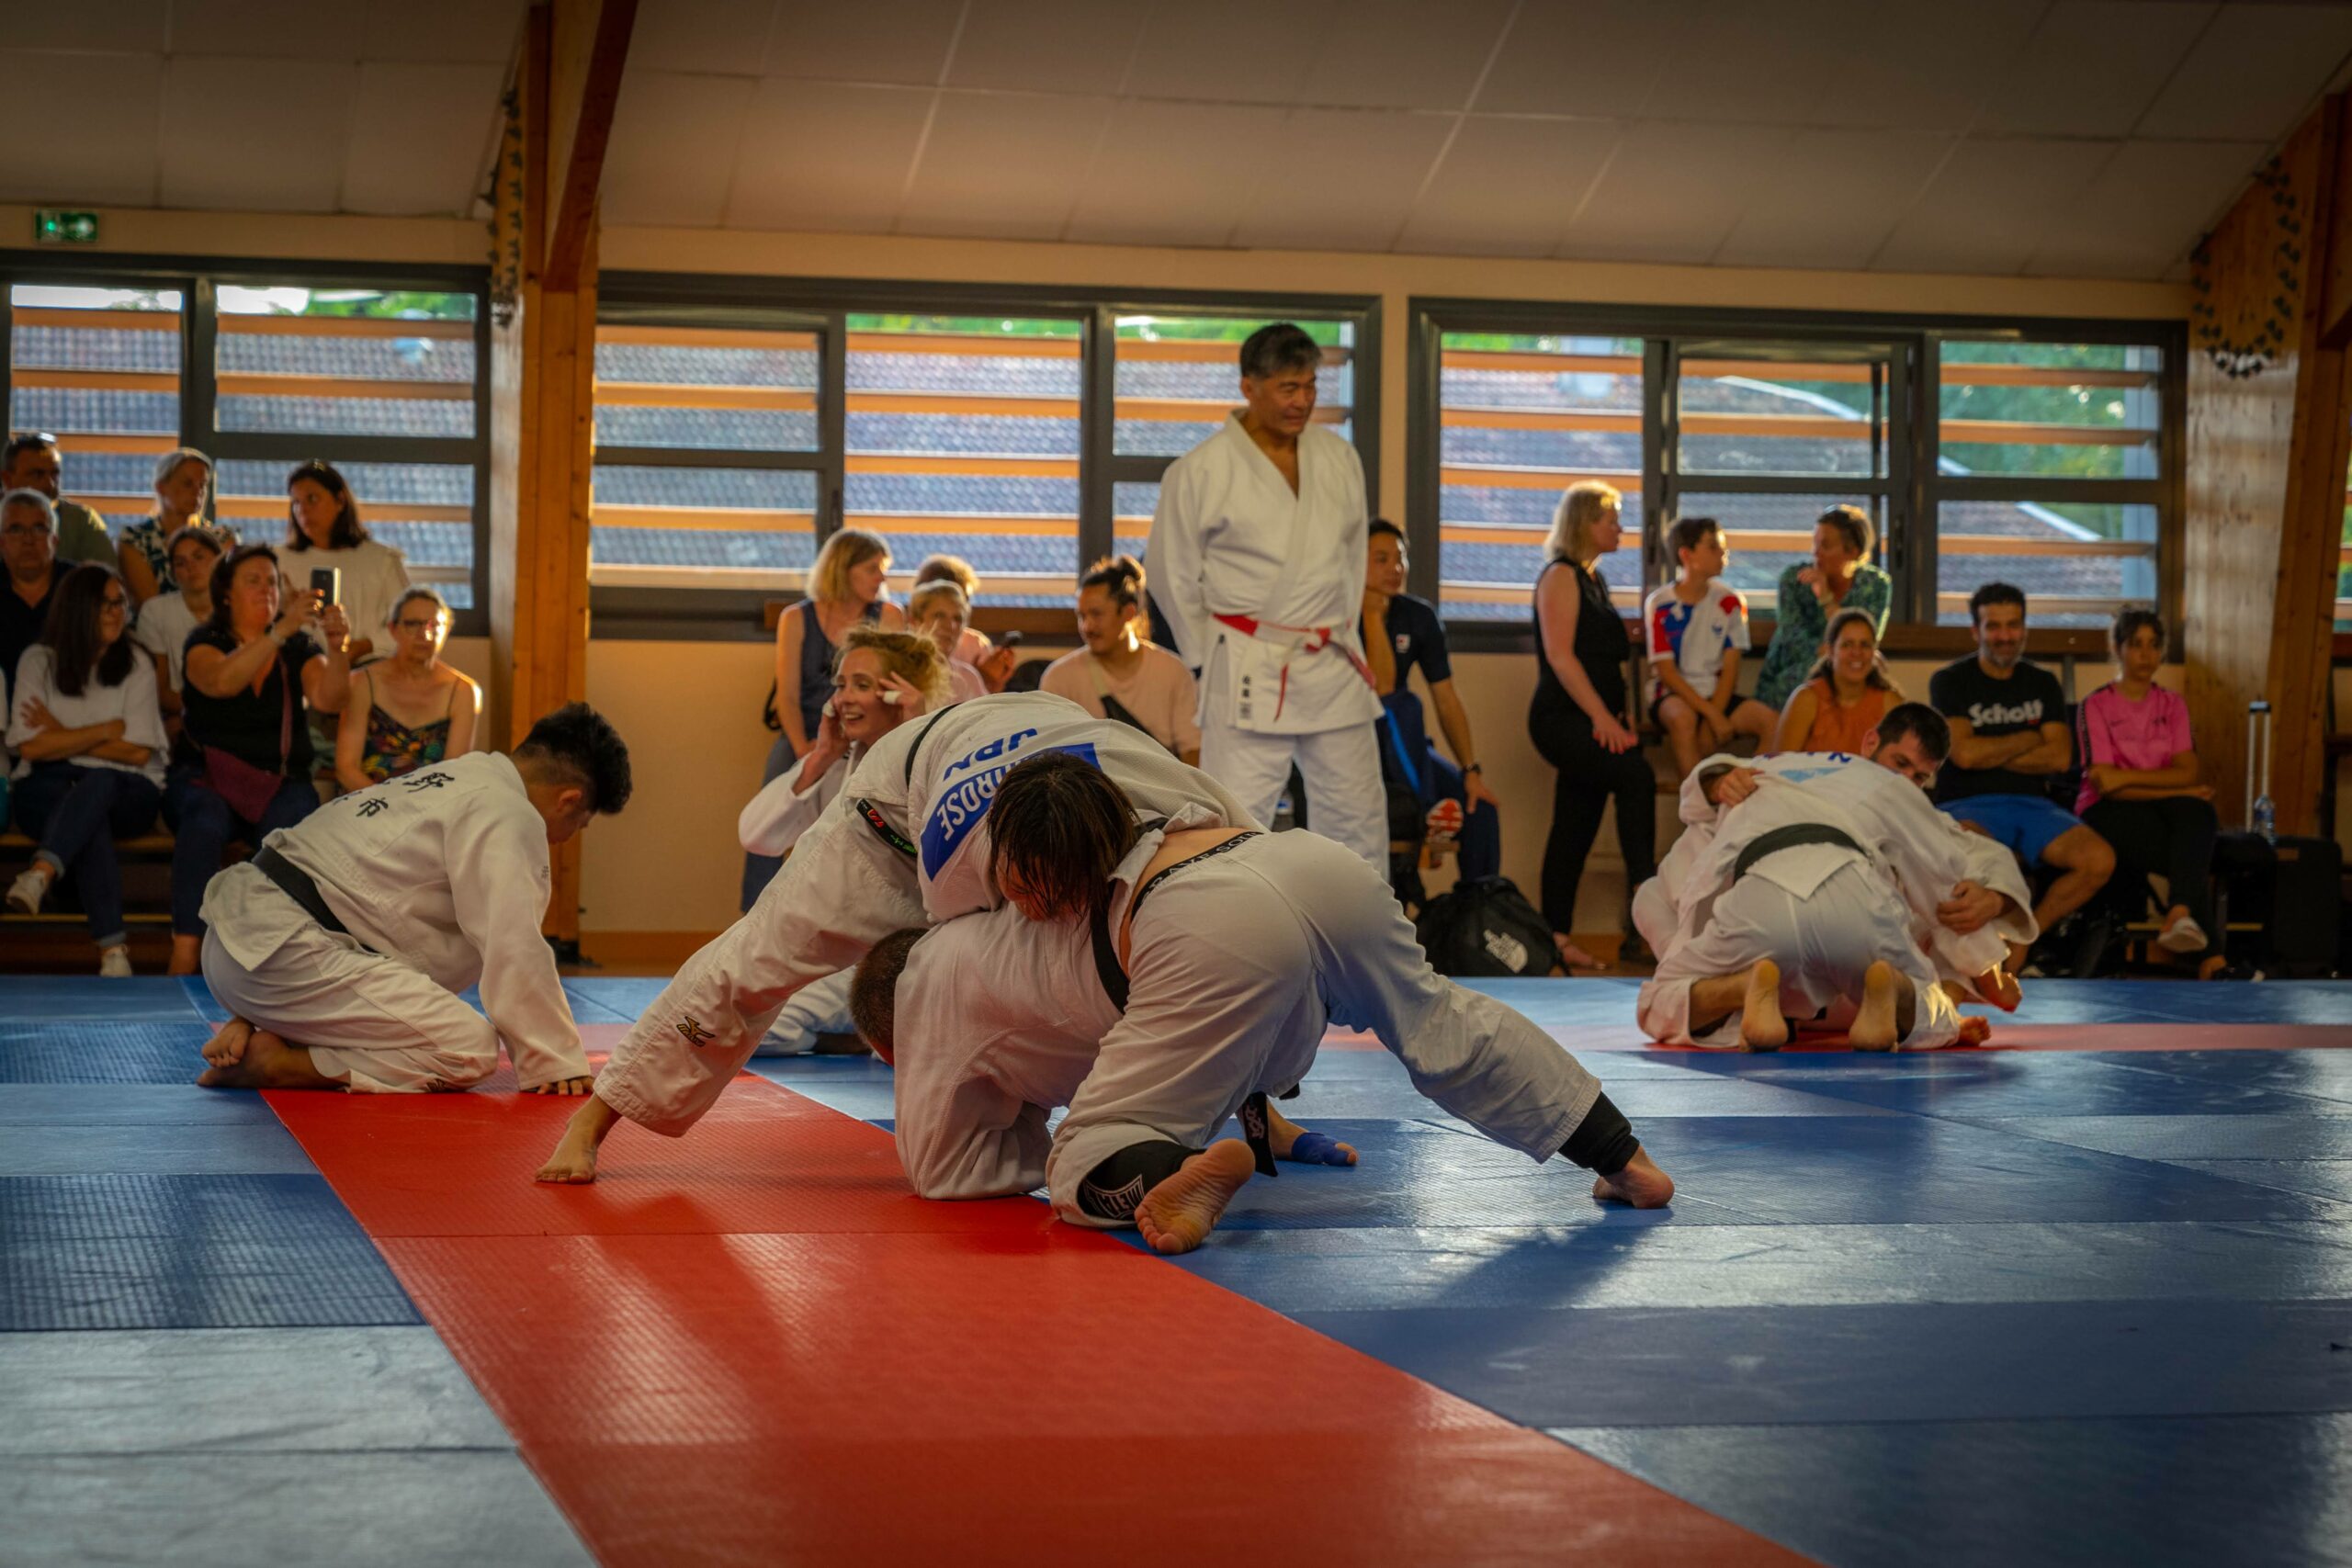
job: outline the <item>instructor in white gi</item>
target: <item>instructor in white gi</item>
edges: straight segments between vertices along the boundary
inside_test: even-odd
[[[1259,821],[1272,821],[1295,761],[1306,786],[1311,829],[1343,843],[1385,876],[1387,822],[1374,724],[1382,712],[1359,642],[1369,519],[1363,464],[1351,444],[1314,422],[1320,347],[1296,326],[1282,322],[1253,333],[1239,351],[1244,409],[1166,470],[1148,545],[1154,595],[1165,610],[1183,660],[1201,674],[1201,769],[1231,791]]]
[[[539,719],[513,756],[473,752],[340,797],[297,826],[271,833],[251,860],[217,874],[205,891],[202,970],[209,989],[233,1018],[204,1048],[206,1087],[410,1091],[466,1089],[492,1074],[503,1038],[523,1089],[540,1093],[581,1094],[589,1088],[588,1066],[541,923],[551,892],[550,845],[570,840],[598,813],[618,813],[632,792],[628,751],[607,721],[578,703]],[[457,994],[479,982],[484,1012],[478,1012]]]

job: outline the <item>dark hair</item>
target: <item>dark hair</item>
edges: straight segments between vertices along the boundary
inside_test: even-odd
[[[1842,503],[1826,508],[1815,520],[1815,526],[1831,526],[1840,530],[1856,555],[1863,560],[1870,558],[1876,532],[1869,515],[1857,506]]]
[[[962,558],[947,554],[933,554],[925,558],[917,568],[912,579],[912,585],[919,586],[935,581],[952,581],[961,588],[968,600],[977,600],[980,587],[980,579],[973,567]]]
[[[1101,588],[1109,592],[1114,602],[1133,609],[1137,604],[1147,580],[1143,566],[1132,556],[1121,554],[1102,558],[1091,566],[1079,583],[1080,592],[1089,588]]]
[[[249,560],[261,559],[269,562],[274,580],[279,575],[279,560],[277,551],[267,545],[255,543],[240,547],[231,551],[215,563],[210,581],[212,609],[208,625],[217,632],[232,633],[230,590],[237,570]]]
[[[362,522],[357,503],[345,479],[331,465],[319,459],[300,464],[289,473],[286,483],[289,496],[296,483],[306,480],[318,484],[338,502],[340,509],[330,532],[327,548],[350,548],[367,541],[369,536]],[[289,511],[289,530],[285,547],[300,553],[312,547],[307,534]]]
[[[14,434],[0,453],[0,473],[13,471],[15,465],[23,454],[57,446],[57,438],[52,434],[36,432]]]
[[[888,1061],[895,1057],[895,990],[913,945],[927,933],[924,927],[898,930],[881,938],[854,967],[849,1000],[849,1013],[858,1035]]]
[[[206,546],[218,557],[227,552],[231,547],[226,536],[218,529],[207,524],[191,521],[174,533],[166,542],[165,556],[167,566],[175,565],[177,552],[181,544],[191,541]]]
[[[571,703],[538,718],[514,753],[517,759],[542,759],[586,791],[593,811],[616,815],[625,807],[634,789],[628,749],[611,724],[585,703]]]
[[[128,630],[101,651],[98,626],[107,584],[121,588],[123,582],[113,568],[98,563],[84,563],[66,574],[59,584],[45,624],[40,642],[53,650],[52,680],[61,694],[79,697],[93,670],[101,686],[119,687],[130,675],[138,654]]]
[[[1383,536],[1393,536],[1397,540],[1400,549],[1406,548],[1407,541],[1402,529],[1396,524],[1384,518],[1374,518],[1368,525],[1368,538]]]
[[[1870,611],[1856,607],[1848,607],[1838,611],[1829,619],[1824,639],[1829,649],[1815,662],[1805,676],[1805,682],[1833,678],[1835,647],[1843,629],[1851,625],[1861,624],[1871,630],[1874,645],[1880,640],[1875,615]],[[1866,677],[1866,685],[1893,694],[1899,703],[1902,699],[1902,690],[1893,678],[1883,655],[1874,648],[1871,666]]]
[[[1922,750],[1939,764],[1949,757],[1952,737],[1948,720],[1934,708],[1923,703],[1905,702],[1887,709],[1875,728],[1882,745],[1895,743],[1908,736],[1917,736]]]
[[[2113,621],[2111,631],[2111,644],[2118,652],[2125,648],[2138,630],[2145,627],[2153,630],[2160,648],[2166,640],[2166,626],[2161,615],[2153,609],[2143,607],[2129,607],[2120,611]]]
[[[1720,536],[1723,531],[1718,519],[1705,516],[1681,517],[1668,527],[1666,540],[1668,551],[1679,564],[1682,550],[1697,548],[1710,535]]]
[[[1969,596],[1968,604],[1972,627],[1981,623],[1981,610],[1986,607],[2001,604],[2015,604],[2023,615],[2028,601],[2023,591],[2011,584],[1996,581],[1984,583]]]
[[[1262,379],[1288,372],[1320,367],[1323,350],[1306,332],[1291,322],[1275,322],[1257,330],[1243,342],[1238,359],[1243,377]]]
[[[1029,758],[1008,771],[987,811],[991,844],[989,873],[1001,891],[1005,872],[1014,872],[1052,918],[1068,919],[1091,912],[1107,899],[1111,875],[1139,838],[1133,806],[1119,786],[1092,763],[1074,752],[1053,750]]]

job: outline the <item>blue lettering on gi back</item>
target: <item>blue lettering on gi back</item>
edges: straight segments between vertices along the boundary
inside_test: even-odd
[[[922,873],[925,878],[935,877],[985,815],[1006,773],[1019,758],[1011,756],[1023,739],[1037,733],[1028,729],[1008,739],[993,741],[947,767],[944,777],[950,778],[966,768],[979,768],[965,778],[945,785],[934,799],[920,834]],[[1101,763],[1091,742],[1040,748],[1029,755],[1067,750],[1100,769]]]

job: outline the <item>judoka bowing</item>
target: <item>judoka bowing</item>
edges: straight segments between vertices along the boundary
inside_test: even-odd
[[[989,876],[989,813],[997,787],[1014,762],[1043,750],[1071,750],[1098,763],[1145,809],[1161,817],[1198,805],[1220,824],[1256,826],[1236,797],[1134,727],[1094,717],[1072,701],[1043,694],[1008,693],[974,699],[899,726],[874,741],[752,908],[691,959],[624,1037],[537,1177],[544,1181],[594,1180],[598,1146],[621,1118],[672,1137],[685,1133],[734,1078],[785,1003],[808,984],[854,964],[875,942],[893,931],[994,907],[1002,902]]]
[[[1257,820],[1272,821],[1295,761],[1311,803],[1311,828],[1346,845],[1385,875],[1388,840],[1386,804],[1374,726],[1383,711],[1360,642],[1369,522],[1363,462],[1346,439],[1314,422],[1321,347],[1297,326],[1279,322],[1250,334],[1238,354],[1243,410],[1166,469],[1149,539],[1153,595],[1165,611],[1182,659],[1200,673],[1201,768],[1234,793]]]
[[[1163,820],[1142,814],[1116,782],[1084,756],[1063,751],[1029,758],[1009,772],[991,807],[991,875],[1009,903],[1046,932],[1046,968],[1025,978],[1049,988],[1032,1004],[1050,1010],[1097,994],[1069,977],[1081,961],[1092,964],[1110,1008],[1077,1021],[1080,1036],[1100,1029],[1100,1044],[1045,1156],[1044,1175],[1058,1217],[1084,1226],[1134,1225],[1161,1253],[1196,1248],[1253,1172],[1273,1173],[1269,1097],[1301,1082],[1332,1024],[1367,1030],[1404,1063],[1418,1090],[1487,1136],[1543,1162],[1557,1153],[1598,1173],[1592,1194],[1647,1208],[1666,1205],[1674,1190],[1592,1076],[1537,1026],[1501,1003],[1435,975],[1384,879],[1340,846],[1306,832],[1268,835],[1190,807]],[[913,1138],[923,1164],[934,1141],[1019,1191],[1033,1184],[1044,1113],[1018,1107],[990,1074],[914,1060],[934,1040],[899,1040],[900,1070],[916,1074],[899,1103],[928,1122]],[[953,1020],[921,1015],[929,999],[899,987],[930,1034],[953,1037]],[[1249,1141],[1214,1138],[1238,1114]],[[1014,962],[1003,973],[1019,985],[1025,966]]]
[[[1747,762],[1723,755],[1703,761],[1685,783],[1680,810],[1688,829],[1658,875],[1637,895],[1635,915],[1662,957],[1636,1003],[1642,1027],[1659,1042],[1754,1050],[1774,1050],[1787,1041],[1788,1021],[1854,1004],[1848,1039],[1860,1049],[1930,1049],[1981,1036],[1982,1020],[1962,1020],[1941,980],[1948,975],[1973,979],[2004,1006],[2016,1002],[2002,969],[2007,941],[2031,940],[2030,895],[2014,858],[1992,840],[1967,831],[1934,808],[1925,791],[1950,749],[1949,727],[1924,704],[1894,707],[1864,740],[1866,756],[1800,752]]]
[[[414,1091],[467,1089],[493,1072],[502,1038],[526,1091],[574,1095],[589,1089],[589,1067],[541,924],[552,889],[549,848],[625,806],[632,789],[628,750],[609,723],[579,703],[541,717],[512,756],[472,752],[337,798],[299,825],[271,833],[251,860],[218,874],[205,891],[202,972],[213,995],[232,1019],[202,1050],[209,1066],[197,1081],[208,1087]],[[479,1013],[457,994],[478,982],[484,1010]]]

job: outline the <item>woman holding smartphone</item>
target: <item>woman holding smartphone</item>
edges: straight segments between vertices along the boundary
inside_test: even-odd
[[[345,477],[330,464],[313,460],[295,468],[288,476],[289,527],[284,543],[282,592],[290,602],[298,591],[319,590],[322,602],[339,604],[356,631],[346,652],[355,665],[377,654],[376,634],[390,623],[394,604],[411,585],[403,555],[371,536],[362,522],[356,501]]]

